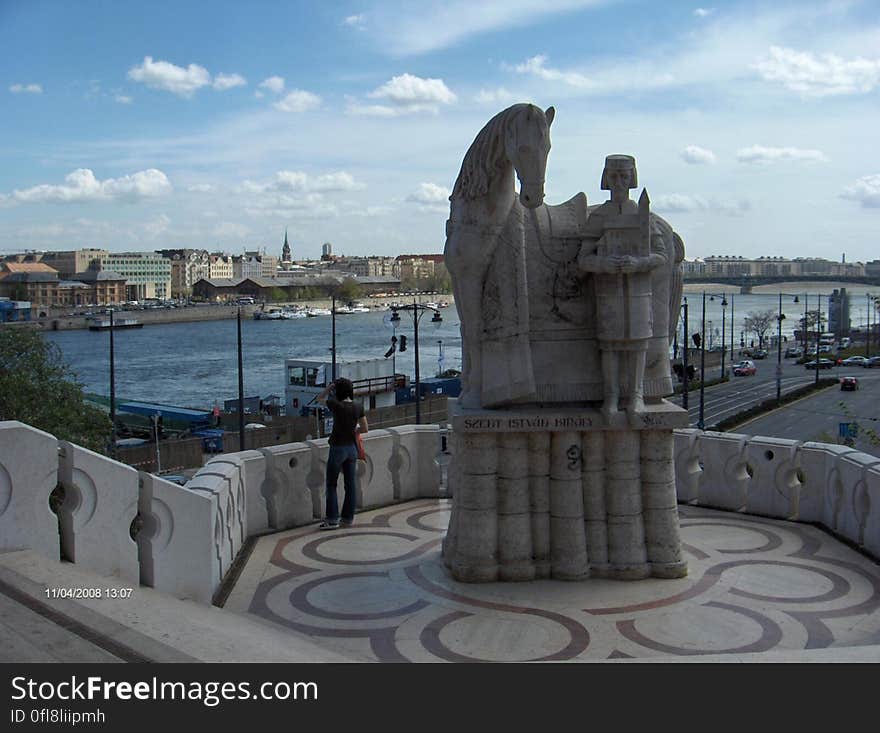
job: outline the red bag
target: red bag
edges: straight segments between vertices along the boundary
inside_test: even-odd
[[[358,459],[365,461],[366,459],[366,455],[365,451],[362,437],[360,432],[356,432],[355,434]]]

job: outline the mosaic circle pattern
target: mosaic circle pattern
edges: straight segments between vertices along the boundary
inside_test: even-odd
[[[550,579],[521,584],[465,584],[454,581],[443,566],[440,550],[450,508],[449,500],[421,500],[359,514],[355,527],[320,533],[316,525],[263,537],[249,560],[226,607],[256,615],[361,660],[397,662],[528,662],[739,654],[876,644],[880,638],[880,571],[876,565],[816,527],[687,506],[680,507],[682,538],[690,573],[685,579],[626,582],[598,579],[567,583]]]

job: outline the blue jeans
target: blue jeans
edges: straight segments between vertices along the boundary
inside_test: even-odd
[[[331,522],[337,522],[340,518],[337,495],[337,484],[340,471],[342,471],[344,480],[345,496],[342,509],[341,519],[347,522],[353,521],[356,506],[357,490],[357,449],[355,444],[338,446],[330,446],[327,463],[326,486],[326,521]]]

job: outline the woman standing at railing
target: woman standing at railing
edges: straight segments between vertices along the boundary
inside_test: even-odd
[[[333,415],[333,427],[328,441],[329,445],[326,480],[326,501],[325,520],[319,525],[319,529],[326,530],[336,529],[340,526],[350,526],[353,522],[356,505],[357,491],[357,464],[358,454],[356,432],[364,434],[368,432],[368,424],[362,405],[353,402],[353,386],[351,381],[343,377],[330,383],[315,399],[322,404],[326,401],[326,405]],[[343,474],[345,493],[341,516],[338,508],[337,489],[338,477],[341,470]]]

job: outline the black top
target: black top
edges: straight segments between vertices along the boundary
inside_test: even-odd
[[[329,398],[326,403],[333,415],[334,419],[332,431],[328,441],[330,446],[340,446],[354,444],[356,427],[360,418],[364,416],[364,411],[362,405],[353,402],[339,401],[334,398]]]

